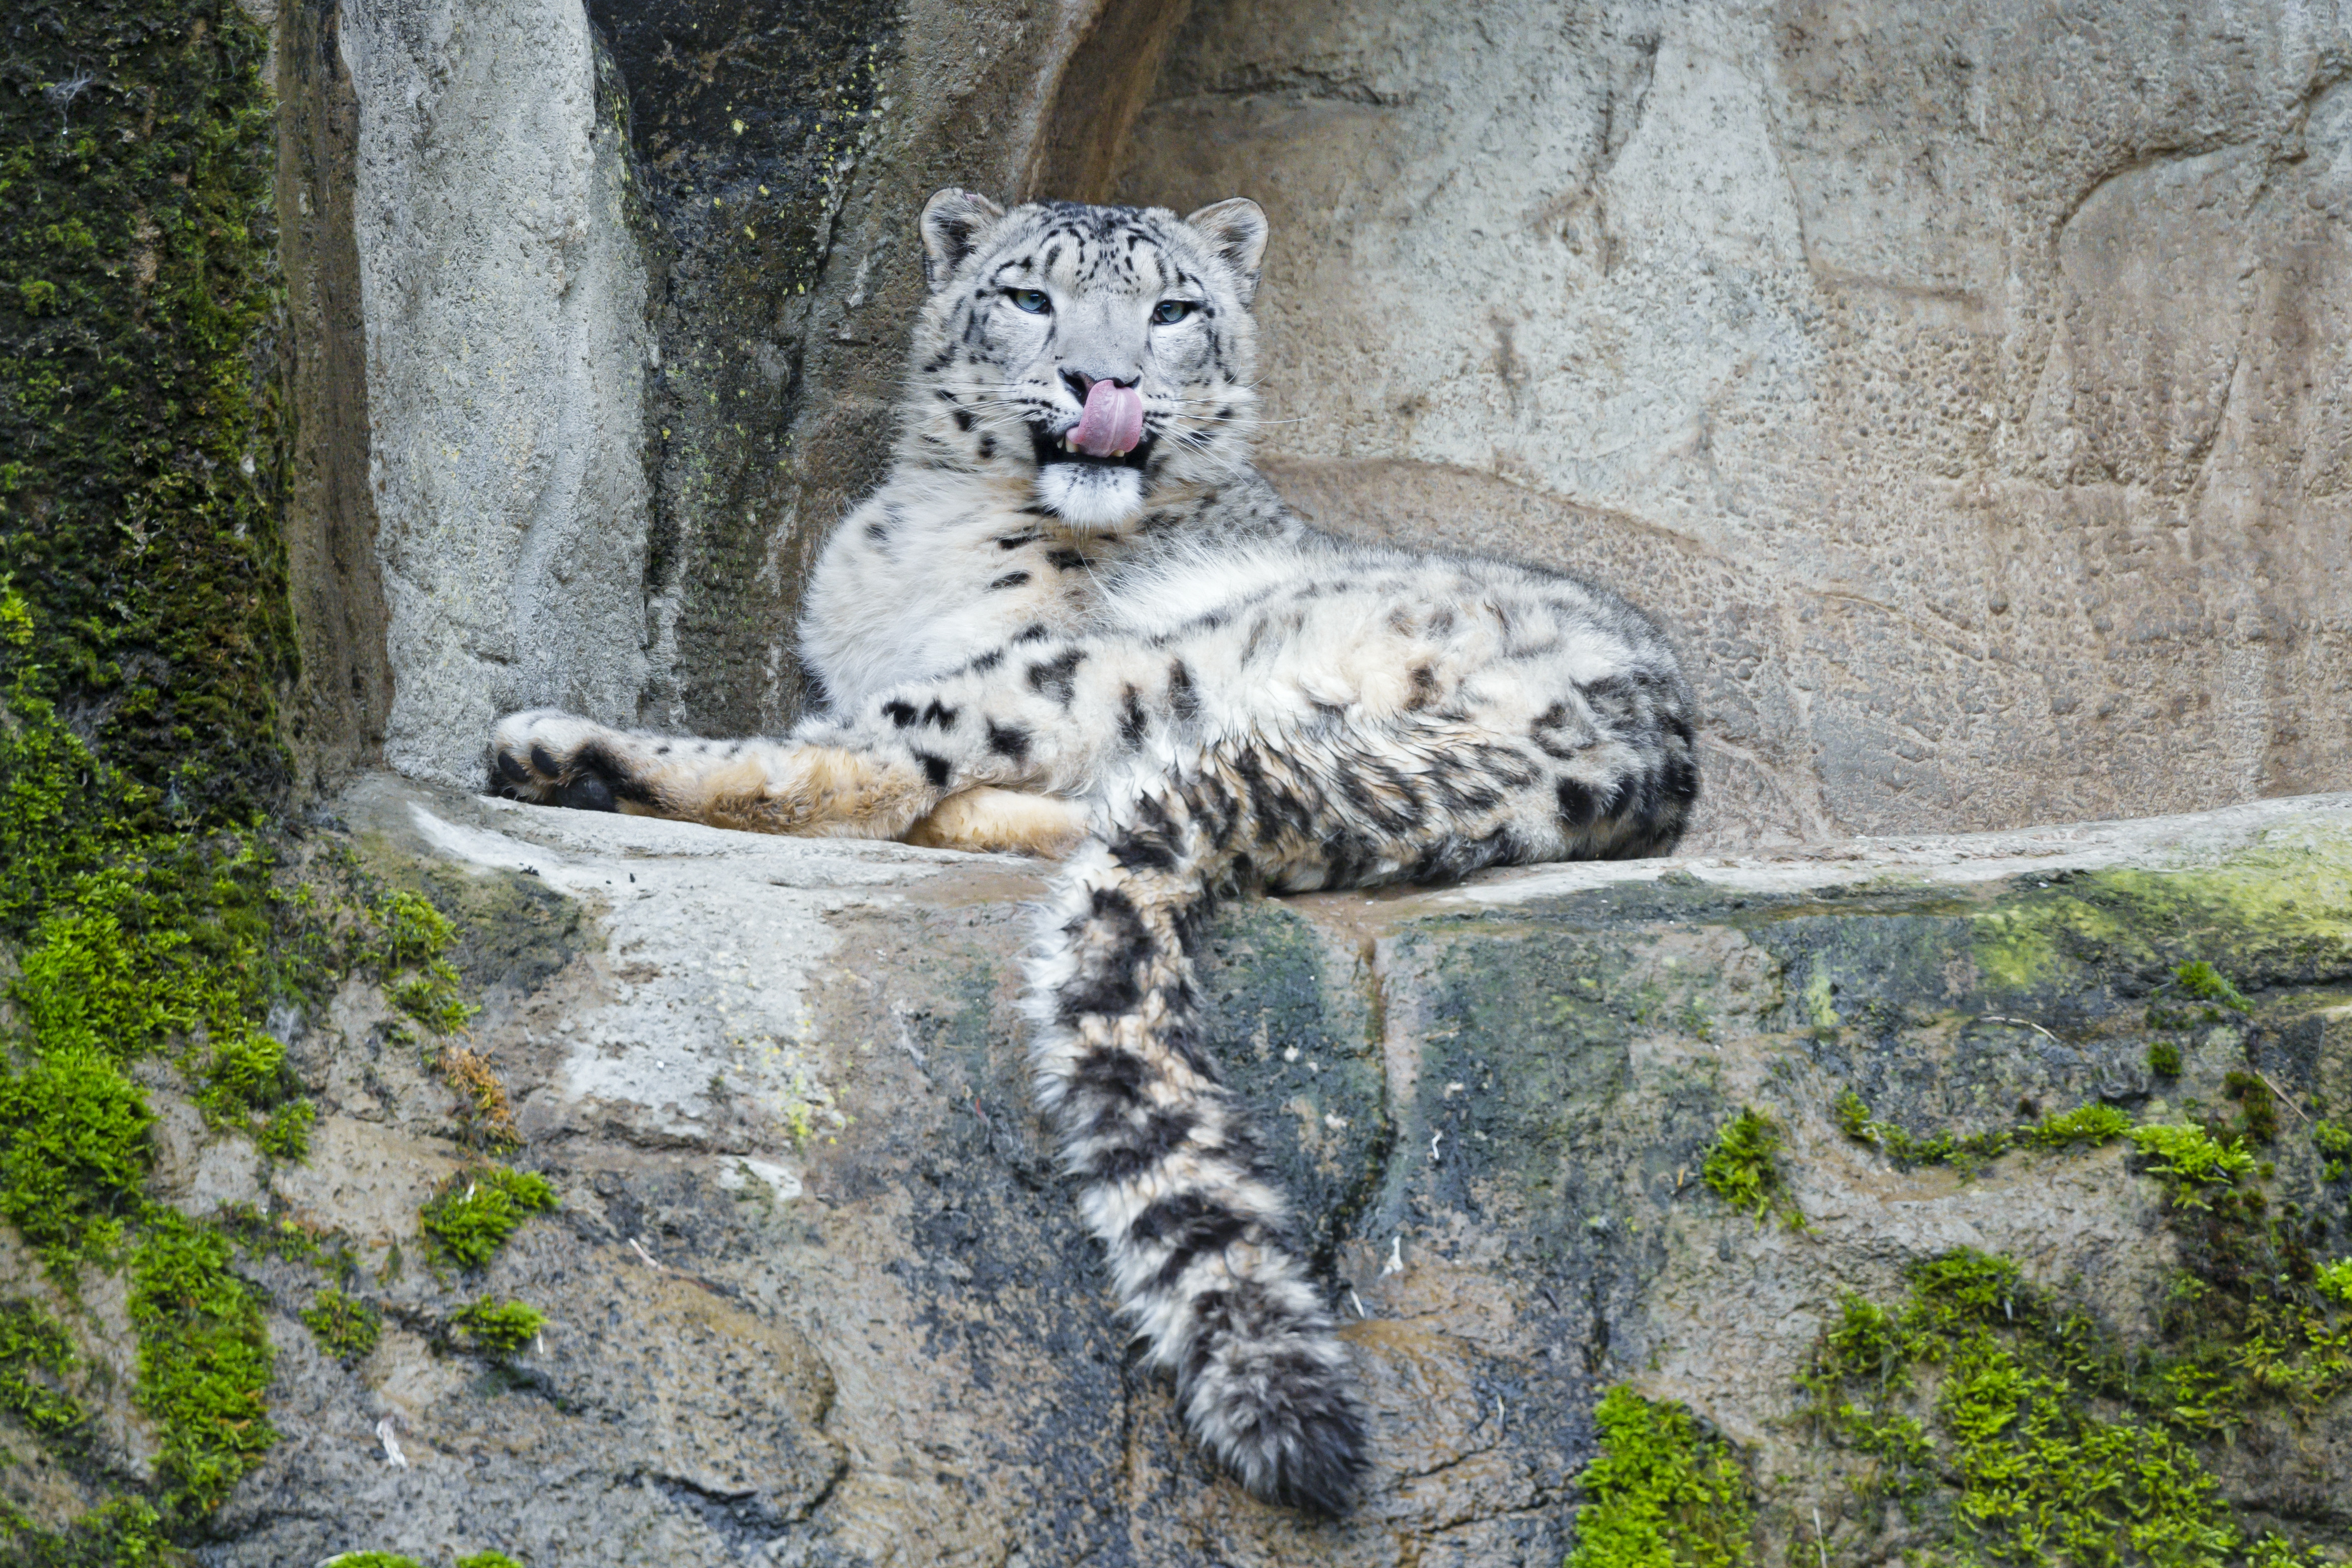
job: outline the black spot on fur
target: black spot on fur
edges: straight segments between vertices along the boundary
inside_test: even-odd
[[[1088,1155],[1085,1174],[1103,1181],[1125,1181],[1157,1167],[1187,1144],[1199,1124],[1199,1118],[1181,1108],[1156,1108],[1148,1113],[1141,1126],[1118,1124],[1129,1121],[1125,1108],[1105,1108],[1112,1113],[1098,1120],[1093,1132],[1102,1143]]]
[[[967,410],[960,407],[953,410],[952,418],[959,431],[968,433],[973,429],[975,421],[972,414]]]
[[[1090,914],[1079,922],[1075,946],[1080,972],[1059,988],[1055,998],[1059,1020],[1067,1027],[1088,1015],[1117,1017],[1133,1009],[1142,996],[1136,967],[1157,954],[1156,945],[1129,898],[1118,888],[1093,889]]]
[[[918,712],[911,705],[902,700],[894,698],[883,703],[881,711],[897,727],[903,728],[911,727],[917,719]]]
[[[1086,656],[1082,650],[1071,648],[1052,659],[1030,664],[1027,673],[1027,682],[1033,689],[1052,698],[1060,707],[1068,708],[1075,697],[1075,672]]]
[[[984,673],[992,670],[1001,664],[1004,656],[1002,650],[992,650],[972,659],[967,667],[972,672]]]
[[[1136,1219],[1128,1231],[1129,1241],[1145,1246],[1164,1241],[1170,1248],[1154,1281],[1162,1289],[1174,1284],[1202,1254],[1223,1250],[1243,1238],[1252,1228],[1252,1220],[1213,1196],[1195,1191],[1177,1194],[1150,1205]]]
[[[1190,721],[1197,716],[1200,707],[1200,697],[1188,666],[1181,658],[1171,661],[1167,697],[1171,711],[1180,721]]]
[[[929,784],[936,789],[945,789],[950,781],[952,770],[948,759],[931,753],[917,750],[912,753],[913,758],[921,767]]]
[[[1120,1048],[1106,1046],[1092,1048],[1073,1063],[1070,1087],[1118,1106],[1139,1099],[1145,1086],[1160,1076],[1142,1057]]]
[[[1021,727],[1002,725],[991,718],[986,725],[986,743],[990,751],[1007,758],[1016,763],[1025,762],[1030,752],[1031,737],[1029,732]]]
[[[1106,846],[1113,858],[1128,870],[1148,869],[1164,872],[1175,871],[1180,862],[1173,847],[1160,835],[1130,831],[1118,834]]]
[[[1306,806],[1291,789],[1269,777],[1258,752],[1246,749],[1234,758],[1234,768],[1242,777],[1256,822],[1256,838],[1260,843],[1270,843],[1286,830],[1310,836],[1314,825]]]
[[[944,731],[952,730],[958,719],[958,710],[946,706],[936,699],[932,699],[921,713],[921,722],[928,726],[933,726]]]
[[[996,441],[993,434],[982,434],[977,444],[978,455],[983,460],[992,459],[998,450]]]
[[[1120,706],[1119,733],[1123,743],[1130,749],[1139,747],[1149,730],[1149,718],[1143,707],[1139,692],[1133,685],[1123,686]]]
[[[1078,551],[1065,548],[1059,548],[1049,551],[1046,557],[1047,562],[1056,570],[1066,571],[1083,569],[1087,563],[1086,558]]]
[[[864,528],[864,534],[870,540],[877,544],[887,542],[889,531],[887,526],[879,521],[869,521]]]
[[[999,537],[995,541],[1002,549],[1012,550],[1034,542],[1043,538],[1042,533],[1034,530],[1014,535]]]
[[[1016,645],[1045,641],[1053,635],[1049,627],[1042,622],[1032,622],[1014,634],[1012,640]]]
[[[988,586],[992,590],[1003,590],[1018,587],[1028,582],[1032,574],[1024,570],[1007,573],[991,581]]]

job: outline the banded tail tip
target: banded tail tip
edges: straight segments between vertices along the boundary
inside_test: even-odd
[[[1210,1448],[1252,1495],[1264,1501],[1328,1518],[1341,1517],[1354,1507],[1370,1457],[1362,1416],[1334,1368],[1318,1365],[1305,1377],[1267,1376],[1248,1391],[1249,1398],[1194,1399],[1194,1425]]]

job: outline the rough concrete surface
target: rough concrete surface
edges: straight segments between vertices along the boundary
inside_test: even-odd
[[[2250,1060],[2315,1111],[2352,1107],[2352,796],[2272,801],[2202,816],[1727,858],[1529,869],[1450,889],[1238,904],[1222,917],[1208,969],[1217,1050],[1263,1122],[1346,1322],[1378,1445],[1365,1507],[1344,1525],[1316,1525],[1249,1500],[1190,1451],[1163,1380],[1133,1366],[1027,1092],[1015,964],[1034,863],[873,844],[782,840],[470,799],[374,774],[333,806],[372,873],[422,890],[461,921],[460,967],[486,1006],[472,1038],[514,1093],[528,1142],[516,1162],[548,1175],[563,1199],[478,1276],[435,1275],[418,1253],[417,1205],[463,1161],[448,1096],[362,981],[298,1033],[297,1056],[323,1117],[312,1159],[271,1177],[287,1216],[352,1245],[359,1291],[385,1308],[383,1345],[348,1366],[323,1355],[295,1317],[325,1277],[307,1264],[261,1261],[281,1367],[271,1409],[288,1437],[227,1506],[208,1564],[312,1563],[337,1550],[509,1551],[529,1563],[1558,1563],[1601,1390],[1621,1380],[1685,1402],[1751,1453],[1769,1552],[1814,1561],[1809,1511],[1822,1511],[1833,1562],[1877,1561],[1898,1545],[1790,1421],[1807,1352],[1845,1288],[1891,1300],[1906,1263],[1961,1245],[2006,1253],[2126,1335],[2149,1334],[2175,1267],[2161,1188],[2119,1152],[2007,1155],[1979,1175],[1898,1167],[1837,1132],[1828,1107],[1846,1084],[1918,1131],[2006,1124],[2012,1103],[2120,1103],[2146,1121],[2216,1096],[2222,1071]],[[2294,921],[2235,925],[2221,905],[2180,928],[2061,946],[2041,969],[2002,959],[2022,922],[2067,922],[2134,887],[2133,876],[2301,900]],[[1732,1212],[1694,1176],[1718,1125],[1743,1103],[1780,1121],[1805,1235]],[[2242,1500],[2300,1483],[2295,1525],[2312,1539],[2352,1544],[2343,1403],[2226,1485]],[[2205,1031],[2177,1082],[2149,1077],[2143,998],[2191,952],[2255,993],[2255,1021]],[[502,1366],[465,1351],[449,1316],[482,1293],[526,1300],[550,1317],[541,1342]],[[2308,1156],[2280,1137],[2282,1195],[2314,1180]],[[375,1427],[389,1417],[408,1467],[389,1465]]]

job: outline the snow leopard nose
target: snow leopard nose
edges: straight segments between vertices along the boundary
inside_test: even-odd
[[[1063,368],[1059,372],[1063,381],[1082,406],[1086,403],[1093,387],[1099,381],[1109,381],[1115,387],[1133,389],[1140,377],[1133,372],[1123,376],[1100,373],[1071,368]]]

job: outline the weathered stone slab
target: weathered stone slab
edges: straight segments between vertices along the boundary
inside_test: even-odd
[[[326,1116],[319,1166],[277,1177],[306,1220],[345,1228],[390,1317],[383,1348],[345,1370],[282,1316],[277,1418],[289,1436],[225,1513],[215,1563],[312,1561],[340,1548],[499,1544],[532,1563],[1558,1563],[1601,1391],[1621,1381],[1686,1403],[1748,1452],[1768,1542],[1811,1543],[1818,1509],[1833,1558],[1860,1563],[1903,1543],[1857,1507],[1800,1423],[1795,1379],[1843,1290],[1892,1300],[1907,1264],[1961,1246],[2005,1255],[2126,1339],[2154,1335],[2178,1251],[2162,1191],[2122,1150],[2005,1154],[1974,1173],[1897,1166],[1840,1132],[1832,1106],[1846,1087],[1913,1132],[1977,1132],[2096,1102],[2155,1121],[2221,1098],[2225,1072],[2259,1071],[2294,1105],[2266,1158],[2352,1254],[2352,1226],[2294,1118],[2352,1109],[2352,796],[2273,801],[2200,816],[1957,838],[1870,841],[1826,852],[1526,869],[1454,888],[1238,904],[1221,919],[1209,967],[1223,1059],[1260,1114],[1348,1324],[1380,1448],[1364,1508],[1343,1525],[1313,1525],[1252,1502],[1190,1452],[1162,1381],[1132,1366],[1027,1093],[1015,967],[1037,866],[891,845],[778,840],[469,799],[374,776],[337,806],[376,873],[420,887],[464,923],[463,967],[487,1002],[473,1036],[517,1096],[533,1166],[563,1196],[477,1281],[437,1281],[416,1262],[414,1203],[457,1151],[446,1113],[383,1066],[363,1097],[330,1063],[397,1058],[352,995],[301,1047]],[[2259,1424],[2212,1462],[2232,1497],[2340,1546],[2352,1532],[2351,1426],[2339,1397],[2274,1449]],[[1801,1232],[1732,1212],[1697,1176],[1718,1127],[1744,1104],[1775,1119]],[[2252,997],[2252,1011],[2189,1031],[2178,1077],[2150,1072],[2148,1001],[2186,960],[2209,961]],[[541,1343],[494,1375],[449,1346],[440,1324],[478,1291],[529,1300],[550,1317]],[[389,1469],[372,1428],[394,1416],[410,1468]],[[270,1265],[281,1312],[306,1300],[299,1269]],[[357,1157],[360,1147],[417,1150],[406,1171]]]

